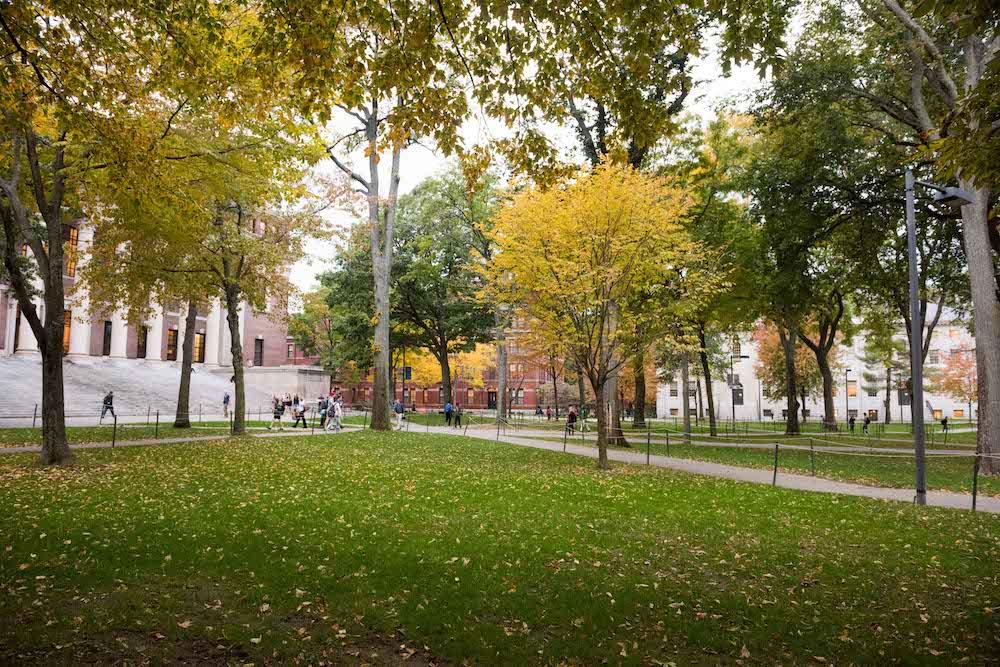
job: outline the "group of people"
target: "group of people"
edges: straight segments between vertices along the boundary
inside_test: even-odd
[[[866,435],[869,434],[869,428],[872,421],[870,415],[866,414],[863,422],[862,429],[862,433]],[[848,423],[850,431],[853,435],[855,431],[856,419],[853,415],[849,417]]]
[[[284,397],[274,396],[272,400],[272,422],[266,427],[269,431],[276,426],[279,430],[283,430],[283,419],[286,411],[290,412],[294,420],[291,428],[296,428],[301,422],[302,428],[308,428],[306,416],[310,408],[299,396],[286,393]],[[318,427],[324,430],[340,432],[342,428],[343,410],[343,398],[339,389],[331,395],[318,397],[317,406],[319,422]]]
[[[445,403],[444,410],[443,408],[446,426],[453,426],[457,428],[462,426],[462,420],[463,410],[460,404],[457,403],[453,404],[450,401]]]

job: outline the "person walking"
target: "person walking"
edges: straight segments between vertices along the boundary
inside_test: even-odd
[[[325,428],[325,426],[329,409],[329,402],[327,398],[323,396],[319,396],[317,400],[317,407],[320,424],[319,425],[321,430]]]
[[[852,435],[855,433],[855,429],[856,419],[854,416],[850,416],[849,419],[848,423],[849,425],[849,429]]]
[[[566,428],[569,434],[573,434],[575,430],[575,426],[577,419],[577,415],[575,409],[571,407],[567,416]]]
[[[456,403],[453,410],[454,416],[454,424],[455,428],[459,428],[462,426],[461,422],[462,418],[463,410],[460,404]]]
[[[105,416],[109,411],[112,415],[112,417],[116,419],[116,415],[113,407],[114,395],[113,391],[109,391],[103,398],[101,415],[99,423],[102,423]]]
[[[304,404],[298,401],[298,397],[296,397],[293,403],[293,415],[295,418],[292,428],[296,428],[301,420],[302,428],[308,428],[305,415],[308,408]]]
[[[546,415],[547,421],[551,421],[552,420],[553,414],[551,406],[547,406],[546,409]]]
[[[450,426],[452,421],[453,407],[452,403],[449,400],[444,406],[444,413],[446,425]]]
[[[863,434],[868,435],[869,433],[869,426],[871,422],[871,419],[869,415],[866,415],[863,424]]]
[[[228,391],[226,391],[223,397],[223,401],[224,417],[228,419],[229,415],[230,395]]]
[[[332,421],[335,426],[336,432],[341,432],[342,428],[343,409],[342,400],[336,400],[333,405],[333,410]]]
[[[266,428],[271,431],[273,426],[277,425],[279,430],[283,430],[282,418],[285,410],[285,405],[283,400],[275,396],[272,403],[272,408],[273,416],[272,421]]]
[[[403,425],[402,425],[404,409],[402,404],[399,400],[395,400],[393,404],[393,410],[396,416],[397,430],[402,430]],[[449,421],[450,419],[450,412],[449,414]]]

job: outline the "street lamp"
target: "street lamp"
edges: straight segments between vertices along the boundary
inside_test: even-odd
[[[735,427],[735,423],[736,391],[738,387],[742,386],[735,382],[734,369],[733,363],[735,359],[749,359],[749,356],[745,355],[739,355],[731,353],[730,356],[730,378],[729,376],[731,392],[732,414],[732,420]]]
[[[850,417],[849,414],[849,387],[848,374],[853,370],[848,367],[845,371],[845,423],[849,422]]]
[[[918,294],[918,265],[916,245],[915,200],[914,185],[920,185],[935,191],[933,197],[936,202],[956,209],[973,202],[973,196],[960,188],[939,186],[932,183],[915,180],[912,171],[908,168],[905,173],[905,197],[909,274],[909,301],[911,325],[911,419],[913,426],[916,466],[916,504],[926,505],[925,442],[923,407],[922,366],[922,330]]]

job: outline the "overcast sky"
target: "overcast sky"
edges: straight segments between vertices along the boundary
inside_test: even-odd
[[[687,112],[705,119],[712,118],[720,107],[733,104],[739,107],[762,82],[750,64],[733,68],[729,77],[724,77],[714,48],[710,47],[706,55],[695,61],[692,72],[696,85],[687,102]],[[400,193],[408,192],[424,179],[445,169],[448,162],[445,157],[421,146],[415,146],[405,150],[401,156]],[[300,290],[307,291],[317,286],[317,275],[328,269],[337,250],[333,243],[312,242],[307,249],[307,257],[294,266],[291,273],[292,280]],[[473,117],[464,125],[463,134],[470,145],[485,140],[483,121]],[[339,211],[328,214],[328,220],[337,225],[349,225],[352,217]],[[326,160],[317,167],[318,172],[329,175],[340,174],[330,160]],[[361,152],[353,157],[353,167],[364,173],[367,167]]]

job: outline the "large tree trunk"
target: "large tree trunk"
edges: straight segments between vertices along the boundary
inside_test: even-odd
[[[63,342],[64,312],[61,261],[55,286],[47,285],[45,296],[46,314],[44,337],[39,339],[39,347],[42,359],[42,449],[40,457],[41,463],[45,465],[64,463],[72,456],[66,439],[64,390],[62,361],[63,355]]]
[[[815,352],[817,363],[821,373],[823,385],[824,417],[824,429],[828,431],[837,431],[837,421],[834,414],[835,410],[834,405],[834,383],[832,371],[830,366],[827,352],[820,349]],[[845,413],[845,420],[848,418]]]
[[[496,414],[498,419],[506,419],[507,415],[508,398],[507,394],[508,358],[508,352],[504,333],[505,329],[505,324],[498,313],[496,320],[498,334],[497,343],[497,397]]]
[[[609,378],[604,388],[606,397],[605,404],[609,408],[610,424],[608,439],[608,444],[612,446],[629,446],[623,435],[621,424],[621,403],[618,388],[618,369],[616,369]]]
[[[778,327],[779,338],[784,352],[786,391],[786,434],[800,434],[798,415],[799,406],[797,397],[798,393],[796,378],[795,358],[796,336],[795,329],[790,329],[786,334],[785,327]]]
[[[197,303],[193,298],[189,304],[184,326],[184,342],[182,348],[182,361],[180,381],[174,426],[176,428],[187,428],[191,427],[190,418],[190,384],[193,360],[193,351],[197,311]]]
[[[983,188],[977,190],[969,180],[959,182],[966,191],[974,193],[974,204],[962,207],[964,247],[968,265],[975,322],[978,387],[978,409],[977,452],[986,455],[982,460],[982,471],[987,474],[1000,474],[1000,460],[991,457],[1000,455],[1000,302],[997,295],[996,269],[988,231],[988,219],[990,190]]]
[[[439,352],[438,359],[441,371],[442,393],[442,399],[443,403],[447,403],[452,402],[452,386],[449,357],[446,348]]]
[[[638,354],[633,359],[633,371],[635,387],[633,408],[634,412],[633,419],[633,427],[637,428],[641,428],[645,426],[645,412],[646,396],[644,354]]]
[[[801,408],[802,414],[802,422],[805,423],[808,421],[808,416],[807,399],[806,392],[804,387],[800,387]]]
[[[595,395],[595,405],[594,409],[598,427],[597,444],[599,456],[598,461],[599,468],[604,469],[609,469],[607,452],[609,429],[609,424],[606,395],[607,389],[607,385],[596,382],[591,377],[591,385]]]
[[[690,408],[689,373],[689,357],[687,352],[682,354],[681,363],[682,400],[683,420],[683,428],[686,442],[690,442],[691,431]]]
[[[702,373],[705,380],[710,432],[710,436],[717,436],[717,431],[716,418],[713,391],[712,390],[712,379],[706,344],[706,337],[704,327],[699,327],[699,340],[700,346],[699,355],[701,363]]]
[[[234,285],[228,285],[225,290],[225,297],[227,313],[227,322],[229,329],[231,341],[231,352],[233,367],[233,378],[235,399],[233,417],[233,433],[239,435],[245,434],[245,417],[246,407],[242,340],[240,326],[240,306],[241,296],[239,288]]]
[[[579,405],[578,407],[581,414],[585,403],[586,398],[585,393],[585,385],[584,376],[582,371],[578,371],[577,375],[577,379],[579,399]]]
[[[550,368],[552,376],[553,394],[555,417],[558,421],[559,417],[559,408],[558,385],[558,380],[556,372],[556,367],[553,360],[550,364]]]
[[[701,377],[696,378],[696,426],[700,426],[700,422],[704,419],[704,414]]]

